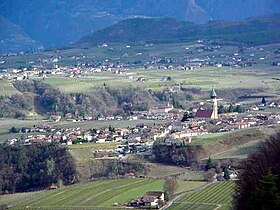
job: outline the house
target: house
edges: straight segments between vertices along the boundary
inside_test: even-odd
[[[49,190],[53,190],[58,189],[58,186],[54,184],[53,183],[50,187],[49,185]]]
[[[126,173],[125,176],[127,178],[135,178],[136,177],[134,173]]]
[[[238,121],[233,124],[233,125],[237,127],[238,129],[242,129],[247,128],[251,126],[249,122],[242,121]]]
[[[168,103],[167,105],[159,106],[150,108],[149,111],[149,113],[156,114],[167,113],[174,109],[173,105],[171,105]]]
[[[149,191],[144,195],[135,199],[131,200],[128,204],[129,207],[144,208],[159,208],[162,206],[163,206],[165,200],[164,195],[164,193],[160,191]]]

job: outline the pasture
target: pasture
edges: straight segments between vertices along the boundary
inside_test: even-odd
[[[0,204],[8,204],[13,206],[13,209],[23,209],[21,208],[36,209],[40,208],[45,209],[67,209],[71,210],[78,209],[115,209],[119,208],[132,199],[144,194],[148,191],[162,191],[164,181],[155,179],[120,179],[116,180],[97,181],[84,184],[79,184],[67,187],[63,187],[52,191],[42,191],[28,197],[26,194],[17,194],[1,197]],[[176,193],[192,190],[207,184],[204,182],[184,182],[182,186]],[[12,199],[14,195],[19,200]],[[118,202],[118,207],[113,205]]]
[[[171,207],[167,209],[170,210],[180,210],[184,209],[195,210],[199,209],[200,210],[212,210],[216,209],[223,210],[227,210],[231,209],[231,207],[234,191],[234,187],[235,185],[233,181],[227,181],[225,182],[221,182],[212,184],[211,186],[201,191],[199,191],[194,193],[188,194],[179,199],[175,201]]]

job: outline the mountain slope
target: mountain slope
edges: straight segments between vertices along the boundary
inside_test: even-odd
[[[280,41],[280,14],[272,16],[248,19],[244,21],[236,21],[232,22],[228,21],[214,21],[204,24],[197,25],[189,22],[181,22],[168,18],[159,19],[161,18],[139,18],[129,19],[102,30],[93,33],[83,38],[73,46],[80,47],[89,47],[104,43],[126,43],[149,42],[164,42],[166,43],[171,42],[190,41],[198,39],[221,39],[230,41],[241,42],[247,44],[260,44]]]
[[[181,21],[189,21],[198,23],[202,23],[211,20],[239,20],[249,17],[270,14],[280,11],[280,0],[184,0],[91,0],[50,0],[46,1],[30,0],[0,0],[0,14],[18,25],[34,39],[40,41],[44,46],[49,47],[68,44],[76,41],[92,31],[96,31],[102,29],[125,19],[142,16],[149,17],[171,17]]]
[[[30,38],[27,34],[23,32],[21,28],[4,18],[0,16],[0,52],[13,52],[30,50],[34,50],[38,49],[39,46],[40,45]]]

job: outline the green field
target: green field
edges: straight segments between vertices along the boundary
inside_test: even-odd
[[[90,76],[86,75],[78,79],[68,78],[60,76],[52,76],[44,80],[44,82],[65,92],[84,92],[93,88],[103,86],[104,82],[111,87],[119,87],[130,86],[139,87],[147,89],[158,90],[181,83],[183,87],[190,88],[199,88],[203,90],[209,90],[213,86],[222,89],[233,89],[237,88],[248,89],[260,89],[271,94],[275,94],[280,88],[280,82],[272,79],[274,77],[278,77],[280,70],[274,67],[265,66],[264,68],[236,68],[222,67],[224,68],[210,67],[198,68],[192,71],[174,70],[161,70],[151,69],[147,70],[141,69],[133,69],[129,70],[130,75],[116,75],[111,72],[96,73]],[[170,76],[173,81],[160,81],[165,76]],[[144,77],[147,82],[135,82],[138,77]],[[133,79],[129,77],[133,75]]]
[[[164,181],[156,179],[119,179],[117,180],[97,181],[85,184],[80,184],[62,188],[52,191],[43,191],[35,193],[28,193],[9,195],[0,197],[0,205],[7,204],[12,205],[14,209],[23,209],[21,208],[36,209],[40,208],[47,209],[70,209],[68,210],[77,209],[115,209],[118,207],[113,207],[113,203],[118,203],[120,207],[130,200],[144,194],[148,191],[155,190],[162,191]],[[176,193],[180,193],[186,191],[193,190],[206,184],[205,182],[179,182],[181,186]]]
[[[227,210],[231,208],[232,198],[233,200],[234,188],[235,184],[231,181],[225,181],[227,182],[222,182],[213,184],[209,187],[201,191],[186,195],[179,199],[174,202],[174,204],[167,210],[183,210],[181,209],[195,210],[199,209],[200,210],[212,210],[216,209],[223,210]]]
[[[70,154],[71,154],[78,163],[87,163],[88,161],[93,159],[93,152],[94,150],[107,149],[114,149],[121,143],[115,142],[111,143],[104,143],[100,144],[92,143],[80,144],[68,146]]]

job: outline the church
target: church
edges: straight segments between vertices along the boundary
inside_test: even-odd
[[[198,110],[195,115],[195,118],[205,118],[214,119],[218,119],[218,101],[223,99],[218,99],[214,88],[213,87],[210,96],[210,100],[207,100],[207,101],[212,103],[212,109],[201,109],[203,108],[198,109]]]

